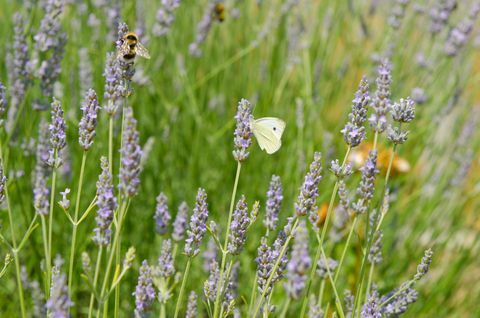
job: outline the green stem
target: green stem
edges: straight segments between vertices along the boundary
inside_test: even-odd
[[[325,280],[322,280],[321,285],[320,283],[320,288],[318,298],[318,304],[321,309],[322,307],[323,298],[325,286]]]
[[[366,295],[368,295],[370,294],[371,284],[373,277],[374,270],[375,266],[375,263],[372,263],[370,267],[367,283],[366,291]]]
[[[80,202],[83,184],[84,173],[87,156],[87,152],[85,150],[83,153],[80,172],[79,179],[77,195],[76,199],[74,217],[73,221],[74,221],[72,232],[72,236],[70,254],[69,268],[68,281],[68,293],[72,299],[72,290],[73,272],[76,242],[78,224],[77,223],[79,215]]]
[[[325,266],[327,270],[327,275],[329,279],[333,289],[336,300],[336,305],[338,313],[339,314],[341,318],[345,318],[345,317],[341,303],[341,298],[340,298],[334,282],[332,276],[325,253],[323,247],[321,247],[322,258],[323,257],[324,258]]]
[[[47,259],[47,271],[51,273],[51,267],[52,247],[52,236],[53,218],[55,199],[56,177],[57,173],[56,172],[57,168],[56,168],[58,156],[58,153],[56,149],[54,151],[53,160],[52,183],[51,187],[50,206],[48,226],[48,241],[49,259]]]
[[[358,218],[355,214],[354,219],[351,228],[348,235],[347,240],[344,247],[337,269],[334,276],[334,282],[336,283],[337,280],[339,276],[344,260],[347,251],[350,244],[351,238],[352,236],[357,223]]]
[[[282,312],[281,312],[279,317],[281,318],[285,318],[291,301],[291,297],[287,297],[287,299],[286,299],[283,307]]]
[[[322,247],[332,215],[334,204],[339,187],[339,183],[337,179],[334,186],[329,203],[327,211],[325,222],[322,229],[321,235],[317,249],[316,258],[312,264],[312,268],[310,273],[308,282],[303,299],[302,308],[300,318],[303,318],[305,314],[309,295],[311,287],[316,270],[317,266],[317,262],[319,258],[320,254],[320,250]],[[341,169],[343,169],[348,159],[351,149],[349,145],[345,154],[342,164]]]
[[[19,264],[17,245],[15,234],[13,219],[13,215],[11,207],[9,193],[7,184],[5,184],[4,187],[5,196],[9,221],[12,241],[13,251],[13,255],[15,263],[16,273],[17,286],[20,304],[21,312],[22,317],[25,318],[26,316],[23,291],[23,287],[21,279],[20,262]],[[3,164],[3,147],[0,141],[0,164]],[[4,176],[5,174],[6,168],[4,165],[3,170]]]
[[[277,259],[276,260],[265,285],[265,287],[258,301],[253,314],[252,317],[256,317],[260,309],[267,292],[281,260],[282,259],[293,236],[293,233],[295,233],[299,220],[295,215],[295,218],[290,235],[287,238],[283,246]]]
[[[95,269],[93,285],[93,289],[91,294],[90,299],[89,309],[88,318],[91,318],[93,313],[94,296],[95,290],[96,292],[96,287],[98,279],[99,272],[101,261],[102,254],[103,250],[103,246],[100,246],[98,252]]]
[[[186,268],[185,267],[184,277],[183,277],[181,286],[179,294],[176,305],[175,311],[174,318],[178,318],[179,311],[181,306],[183,296],[185,289],[185,287],[189,272],[190,268],[191,261],[191,257],[189,257],[187,261]]]
[[[224,247],[222,251],[222,259],[221,263],[219,280],[214,307],[214,313],[213,317],[216,318],[218,317],[220,302],[220,297],[222,289],[221,286],[223,286],[223,278],[225,269],[228,244],[230,230],[230,226],[234,208],[237,189],[241,170],[241,164],[239,161],[237,164],[236,174],[231,199],[228,219],[227,224]]]
[[[161,304],[160,313],[160,318],[166,318],[166,308],[165,303],[162,302]]]
[[[42,231],[43,242],[46,262],[50,257],[48,247],[48,234],[45,217],[44,215],[41,215]],[[47,298],[49,295],[49,290],[50,272],[47,267],[45,278],[45,294]]]

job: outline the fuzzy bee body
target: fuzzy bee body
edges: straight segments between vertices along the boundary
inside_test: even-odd
[[[223,22],[225,19],[226,12],[225,11],[225,5],[222,3],[220,2],[216,4],[214,8],[214,15],[216,19],[220,22]]]
[[[129,32],[124,35],[121,41],[122,41],[121,45],[118,50],[117,54],[117,58],[122,60],[127,63],[133,63],[137,55],[141,56],[145,58],[149,59],[150,57],[148,50],[139,42],[138,35],[133,32]]]

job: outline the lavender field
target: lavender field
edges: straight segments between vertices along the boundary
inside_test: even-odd
[[[480,0],[274,0],[124,1],[102,0],[0,0],[0,38],[3,50],[0,66],[0,317],[214,317],[341,317],[480,317],[480,132]]]

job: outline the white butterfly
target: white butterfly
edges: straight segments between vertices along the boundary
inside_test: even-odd
[[[281,138],[284,131],[286,125],[284,121],[278,118],[270,117],[263,117],[265,118],[253,119],[250,120],[250,125],[254,135],[261,149],[266,151],[268,154],[272,154],[279,150],[281,146]]]

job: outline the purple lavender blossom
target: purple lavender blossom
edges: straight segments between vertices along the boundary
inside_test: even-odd
[[[204,284],[204,294],[207,299],[214,302],[216,297],[218,285],[219,284],[220,272],[219,266],[216,260],[212,260],[211,264],[210,265],[210,271],[208,279]]]
[[[115,53],[109,52],[111,53],[107,53],[105,68],[103,75],[105,79],[104,99],[106,100],[106,105],[103,107],[109,116],[113,116],[116,112],[122,101],[122,96],[125,95],[125,87],[123,83],[122,76],[122,71],[119,64]]]
[[[168,211],[167,199],[166,195],[164,193],[160,193],[156,198],[157,202],[155,216],[154,214],[154,218],[156,225],[156,231],[159,235],[163,235],[167,233],[168,231],[168,226],[171,219],[171,216],[169,210]]]
[[[216,4],[214,2],[210,2],[205,8],[203,16],[201,20],[197,26],[197,31],[195,39],[189,46],[189,52],[191,56],[198,57],[202,56],[202,51],[201,46],[205,41],[212,26],[214,21],[213,19],[214,15],[214,9]]]
[[[28,45],[26,40],[24,26],[24,20],[20,12],[16,12],[13,17],[14,28],[13,51],[10,63],[12,66],[9,79],[10,86],[11,104],[8,115],[7,131],[11,131],[14,127],[12,126],[15,120],[20,105],[24,99],[26,90],[30,81],[29,79],[30,75],[27,66],[29,59]]]
[[[186,313],[185,318],[194,318],[198,317],[197,306],[197,296],[195,292],[193,291],[191,291],[189,296],[188,299],[187,309]]]
[[[161,6],[158,10],[156,14],[156,20],[152,31],[155,36],[160,37],[164,36],[168,34],[172,25],[175,20],[175,12],[177,8],[178,8],[180,4],[180,0],[161,0]]]
[[[246,237],[246,231],[250,223],[250,219],[248,216],[248,207],[246,203],[245,195],[242,195],[237,204],[232,217],[232,222],[231,222],[228,242],[228,252],[234,255],[240,254],[243,249],[245,243]]]
[[[237,113],[235,116],[236,122],[236,128],[234,134],[234,148],[233,155],[236,161],[240,162],[244,161],[248,158],[249,154],[248,149],[252,142],[253,131],[252,133],[250,122],[253,118],[251,113],[252,109],[251,105],[249,101],[245,99],[241,99],[238,104]]]
[[[352,110],[348,116],[349,117],[349,121],[341,131],[344,137],[345,142],[351,147],[356,147],[365,139],[366,135],[364,124],[367,119],[367,108],[370,101],[368,80],[363,76],[360,82],[359,87],[352,102]]]
[[[45,14],[41,22],[39,32],[33,37],[36,43],[36,47],[40,52],[44,52],[48,50],[59,46],[59,35],[61,32],[61,23],[60,19],[63,12],[64,6],[64,1],[52,0],[42,1],[42,6]]]
[[[273,261],[272,253],[270,248],[267,244],[267,240],[266,237],[262,237],[261,242],[257,250],[257,256],[255,260],[257,264],[257,284],[259,292],[262,293],[266,288],[268,293],[271,288],[269,285],[267,289],[267,282],[274,264],[274,259]]]
[[[224,301],[223,305],[228,308],[230,304],[236,300],[238,292],[238,288],[239,270],[240,264],[237,260],[237,262],[235,262],[231,270],[230,276],[227,283],[225,291]]]
[[[185,234],[188,224],[188,212],[189,208],[186,202],[182,202],[179,207],[178,210],[176,217],[173,223],[173,228],[172,239],[177,242],[178,242],[184,239]]]
[[[196,203],[190,221],[190,227],[187,231],[187,238],[185,244],[184,251],[187,256],[192,257],[196,256],[199,252],[199,246],[204,235],[206,231],[206,222],[208,217],[208,213],[207,194],[203,188],[199,188],[196,199]]]
[[[107,246],[110,244],[111,234],[110,226],[113,219],[115,209],[117,208],[117,200],[114,193],[114,189],[108,161],[107,157],[101,157],[101,165],[102,171],[96,184],[97,188],[97,202],[96,202],[98,209],[96,219],[97,226],[94,230],[95,236],[94,234],[93,241],[100,246]]]
[[[374,113],[370,116],[369,120],[370,126],[375,132],[382,133],[387,127],[387,120],[386,115],[389,110],[391,101],[390,100],[390,87],[392,79],[391,78],[391,65],[388,60],[383,61],[378,69],[378,76],[376,80],[377,88],[375,95],[372,101],[372,108],[374,109]]]
[[[361,214],[366,212],[371,199],[372,199],[375,188],[375,177],[379,172],[376,166],[377,160],[377,150],[371,150],[364,166],[360,168],[362,175],[360,183],[357,189],[357,202],[353,203],[352,208],[356,213]]]
[[[475,23],[477,18],[480,11],[480,3],[474,3],[470,9],[469,14],[463,19],[453,28],[451,30],[446,41],[444,49],[446,54],[449,56],[454,56],[458,55],[459,51],[464,47],[468,40],[474,28]]]
[[[428,97],[426,94],[424,89],[419,87],[416,87],[412,89],[411,93],[411,97],[415,104],[420,105],[421,105],[427,102],[428,98]]]
[[[388,22],[391,27],[396,30],[399,29],[405,16],[405,14],[406,8],[410,1],[411,0],[395,0],[395,3],[392,9],[391,14],[388,19]]]
[[[348,177],[353,173],[353,169],[351,164],[347,163],[342,167],[338,159],[331,161],[330,169],[336,177],[340,180],[344,179]]]
[[[167,239],[163,241],[162,246],[161,254],[158,261],[159,265],[159,273],[160,277],[162,277],[166,278],[170,277],[175,273],[174,260],[172,255],[172,251],[171,240]]]
[[[433,253],[432,249],[427,249],[425,252],[424,256],[422,258],[421,262],[418,266],[417,268],[417,272],[414,277],[414,280],[417,281],[421,279],[422,277],[426,275],[430,267],[432,261]]]
[[[325,258],[323,258],[323,257],[318,260],[317,265],[316,273],[320,278],[324,279],[328,277],[328,273],[329,271],[332,275],[338,265],[338,262],[331,258],[328,258],[326,263]]]
[[[50,167],[48,166],[49,150],[49,126],[43,118],[39,125],[39,129],[36,153],[36,162],[34,174],[34,187],[33,191],[34,195],[34,205],[35,211],[41,215],[47,215],[49,212],[49,189],[47,186],[47,178],[50,172]]]
[[[48,162],[49,162],[49,166],[57,168],[61,166],[62,162],[60,155],[61,151],[65,148],[66,144],[66,125],[63,110],[59,101],[54,98],[51,107],[52,107],[51,114],[51,122],[49,126],[50,136],[50,145],[51,147],[49,152],[50,154]]]
[[[368,301],[362,308],[361,314],[361,318],[382,318],[382,316],[381,309],[378,303],[378,299],[377,298],[373,296]]]
[[[278,216],[281,208],[281,204],[283,200],[283,191],[281,181],[279,176],[272,175],[268,191],[267,190],[266,212],[264,222],[265,227],[271,231],[273,231],[276,229],[278,221]]]
[[[309,172],[306,175],[295,205],[295,209],[297,216],[304,216],[310,213],[310,219],[313,224],[316,224],[318,216],[317,217],[316,209],[314,209],[319,192],[318,186],[322,178],[321,174],[322,170],[321,159],[321,154],[318,152],[314,152],[314,159],[310,166]]]
[[[211,236],[209,240],[208,240],[206,249],[202,252],[203,266],[204,271],[207,272],[210,270],[210,265],[212,261],[212,260],[216,260],[218,255],[218,248],[217,244],[214,239]]]
[[[0,160],[0,205],[4,202],[5,198],[5,190],[7,178],[6,177],[4,174],[3,165],[3,164]]]
[[[87,48],[80,48],[78,51],[79,64],[78,69],[79,74],[80,90],[82,92],[87,91],[91,87],[93,87],[92,68],[91,58],[90,57]]]
[[[124,110],[124,121],[125,119],[124,129],[122,137],[123,143],[120,151],[121,155],[121,164],[119,176],[120,181],[118,186],[121,194],[125,197],[131,197],[136,196],[139,184],[140,164],[142,152],[139,142],[139,134],[137,130],[137,122],[133,115],[133,111],[131,107],[126,107]]]
[[[52,269],[52,283],[50,291],[50,297],[46,303],[46,307],[52,318],[65,318],[69,317],[69,309],[74,305],[68,295],[68,290],[66,278],[66,275],[60,272],[59,266],[55,265]]]
[[[381,263],[383,259],[382,254],[382,245],[383,233],[381,230],[375,233],[376,238],[370,249],[368,257],[368,261],[372,264],[377,264]]]
[[[93,141],[96,134],[97,116],[98,111],[99,107],[97,96],[93,89],[89,89],[86,95],[84,103],[82,105],[81,110],[83,111],[83,115],[79,124],[79,142],[84,151],[88,151],[91,147],[93,145]]]
[[[66,43],[66,34],[62,34],[58,36],[58,45],[54,47],[54,50],[50,57],[46,60],[42,61],[38,71],[38,74],[40,78],[40,88],[42,92],[42,95],[48,99],[53,97],[54,85],[58,79],[60,75],[61,71],[61,64],[64,54],[64,50]],[[40,105],[40,109],[46,108],[46,106]]]
[[[449,18],[454,10],[456,9],[457,5],[457,0],[441,0],[434,3],[430,11],[431,24],[430,27],[430,32],[434,34],[440,33],[446,26]]]
[[[308,250],[308,232],[305,221],[301,220],[296,230],[291,254],[291,258],[287,265],[287,271],[286,275],[287,281],[285,284],[285,288],[288,296],[294,299],[298,299],[305,287],[309,268],[310,268],[312,262]]]
[[[3,117],[6,111],[7,111],[8,103],[7,97],[6,94],[6,89],[4,85],[0,81],[0,118],[1,116],[0,122],[0,126],[3,126]]]
[[[44,175],[37,174],[33,191],[34,195],[34,207],[37,213],[44,216],[48,215],[49,211],[49,189],[47,186],[47,181]]]
[[[404,123],[408,123],[412,121],[415,117],[415,104],[413,100],[408,97],[405,99],[400,99],[399,102],[394,103],[392,107],[391,108],[391,112],[393,120],[397,122]]]
[[[408,306],[416,302],[418,295],[417,291],[411,287],[407,287],[407,283],[403,283],[400,287],[401,292],[382,307],[382,312],[385,317],[397,317],[406,312],[408,308]],[[381,298],[382,303],[388,300],[392,296],[398,292],[398,289],[394,289],[389,293]]]
[[[145,259],[140,268],[139,272],[138,282],[133,296],[135,296],[135,309],[134,313],[136,318],[145,317],[146,314],[150,309],[155,299],[155,291],[153,285],[152,270]]]
[[[324,318],[324,313],[320,305],[317,301],[314,295],[310,295],[309,304],[308,314],[308,318]]]

